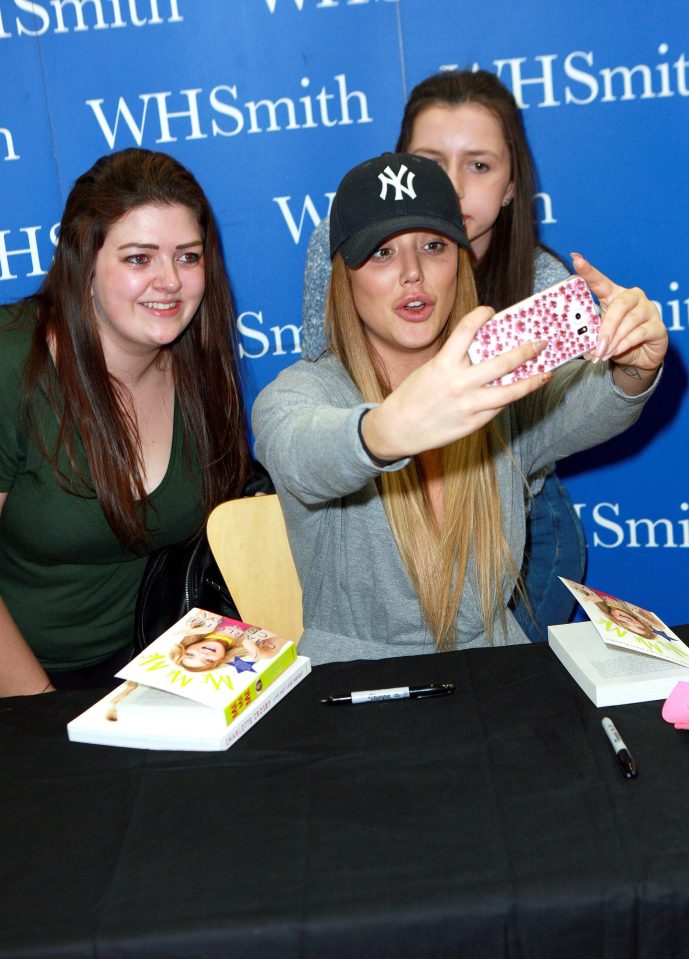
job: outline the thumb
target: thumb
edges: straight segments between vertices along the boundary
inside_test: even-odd
[[[465,356],[470,345],[474,339],[479,329],[496,313],[490,306],[477,306],[462,318],[444,345],[442,352],[454,359]]]
[[[607,305],[610,300],[621,288],[585,259],[581,254],[574,252],[570,254],[571,256],[573,265],[577,274],[583,278],[598,300]]]

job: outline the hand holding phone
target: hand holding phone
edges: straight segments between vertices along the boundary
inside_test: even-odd
[[[533,375],[546,373],[595,348],[600,324],[600,318],[590,291],[582,277],[574,275],[496,314],[482,326],[468,350],[472,363],[477,364],[531,341],[548,340],[548,345],[540,355],[491,383],[490,385],[506,385]]]

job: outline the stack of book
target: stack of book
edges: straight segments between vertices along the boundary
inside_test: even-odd
[[[309,674],[311,667],[308,658],[298,655],[295,644],[267,630],[196,608],[151,644],[116,675],[126,681],[69,723],[67,729],[70,740],[97,744],[155,749],[198,750],[206,751],[227,749]]]
[[[606,593],[560,578],[575,596],[589,617],[590,621],[549,627],[549,646],[596,706],[607,706],[665,699],[679,681],[689,681],[689,649],[679,638],[656,614]]]

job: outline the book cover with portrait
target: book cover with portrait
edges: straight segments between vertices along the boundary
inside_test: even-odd
[[[607,645],[629,650],[689,668],[689,649],[656,613],[597,589],[559,577],[563,583],[575,597],[595,627],[600,636]]]
[[[296,659],[297,651],[293,642],[266,629],[195,608],[141,652],[117,674],[119,678],[177,695],[221,711],[226,723],[230,723],[286,670]]]

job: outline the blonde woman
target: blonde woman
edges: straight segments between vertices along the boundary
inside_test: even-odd
[[[226,637],[218,632],[211,632],[203,636],[196,634],[190,634],[185,636],[169,650],[168,655],[172,662],[189,671],[195,672],[208,671],[225,666],[232,658],[246,656],[246,651],[240,639]]]
[[[286,638],[257,627],[223,624],[202,636],[197,633],[186,635],[172,647],[168,654],[172,661],[190,671],[197,672],[212,670],[229,664],[239,671],[247,668],[247,664],[255,663],[260,660],[273,658],[288,642]],[[244,667],[239,661],[243,661]]]
[[[252,412],[257,455],[270,471],[280,497],[303,592],[305,630],[300,648],[314,663],[526,642],[526,637],[507,607],[521,566],[525,534],[524,477],[547,464],[612,437],[634,423],[653,388],[667,347],[667,334],[654,307],[639,289],[622,290],[576,254],[573,264],[599,298],[604,315],[593,362],[578,362],[504,387],[487,384],[539,354],[546,342],[531,343],[474,367],[466,352],[479,327],[494,313],[489,307],[478,307],[462,216],[450,179],[434,160],[406,154],[384,154],[349,171],[338,188],[330,217],[330,247],[333,265],[326,317],[333,350],[314,363],[297,362],[261,393]]]

